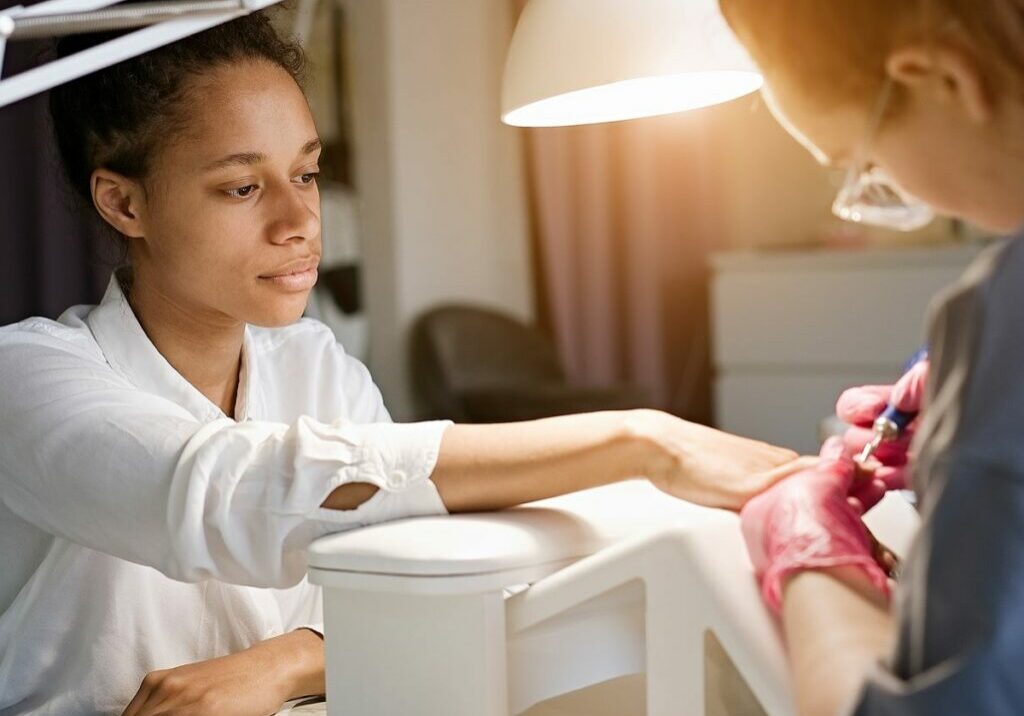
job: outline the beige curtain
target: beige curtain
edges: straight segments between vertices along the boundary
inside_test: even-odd
[[[587,384],[631,383],[647,390],[653,404],[691,419],[709,421],[711,417],[708,317],[708,253],[722,246],[720,185],[711,128],[714,110],[606,125],[526,131],[527,158],[543,310],[572,379]]]
[[[842,175],[831,176],[776,123],[757,95],[719,106],[665,117],[580,128],[527,130],[526,143],[536,250],[540,314],[550,326],[572,377],[581,382],[602,384],[626,382],[646,388],[657,405],[690,419],[711,419],[708,311],[708,255],[726,249],[816,245],[838,229],[830,207]],[[511,0],[516,14],[526,0]]]

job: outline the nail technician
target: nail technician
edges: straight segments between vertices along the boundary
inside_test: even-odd
[[[800,716],[1009,716],[1024,713],[1024,343],[1024,39],[1024,4],[1019,0],[939,0],[828,2],[817,0],[719,0],[723,12],[765,73],[768,104],[786,128],[823,162],[846,167],[849,178],[837,202],[838,214],[886,219],[895,228],[915,225],[929,206],[1013,238],[983,255],[933,306],[928,342],[931,363],[921,363],[894,389],[860,389],[842,396],[839,414],[859,426],[843,442],[826,445],[819,466],[785,480],[748,503],[742,514],[746,541],[767,600],[783,620]],[[868,499],[852,460],[870,438],[868,427],[890,401],[902,412],[923,412],[916,425],[911,470],[923,517],[922,529],[904,568],[893,608],[888,601],[891,586],[860,518]],[[879,448],[879,479],[896,488],[906,460],[906,444]]]

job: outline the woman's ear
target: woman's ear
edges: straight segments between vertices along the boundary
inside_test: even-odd
[[[142,213],[144,206],[144,194],[139,183],[115,172],[101,168],[95,170],[91,177],[91,189],[94,205],[104,220],[120,233],[129,238],[136,238],[144,236]]]
[[[981,67],[976,58],[964,50],[950,46],[932,45],[911,45],[900,48],[889,55],[886,64],[887,73],[895,82],[911,93],[936,103],[957,107],[972,122],[983,124],[991,120],[995,107],[994,99]]]

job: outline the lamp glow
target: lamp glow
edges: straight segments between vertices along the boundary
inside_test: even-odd
[[[718,9],[717,0],[532,0],[522,12],[508,53],[503,90],[502,121],[515,126],[547,127],[608,122],[667,114],[714,105],[757,91],[764,80],[727,26]]]
[[[561,126],[575,117],[575,124],[609,122],[662,115],[701,108],[728,101],[758,90],[763,84],[762,76],[754,73],[738,72],[703,72],[628,80],[567,93],[535,102],[509,112],[502,119],[509,125],[540,127]]]

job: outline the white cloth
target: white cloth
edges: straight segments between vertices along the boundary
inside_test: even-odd
[[[393,425],[365,366],[345,354],[325,325],[307,319],[281,329],[246,328],[236,423],[177,373],[148,340],[114,278],[100,306],[73,307],[56,322],[35,317],[0,330],[0,714],[120,714],[147,672],[220,656],[300,626],[320,627],[320,592],[305,581],[305,547],[320,535],[403,517],[447,512],[431,479],[446,422]],[[381,488],[366,503],[351,511],[326,510],[319,505],[339,484],[368,482]]]

